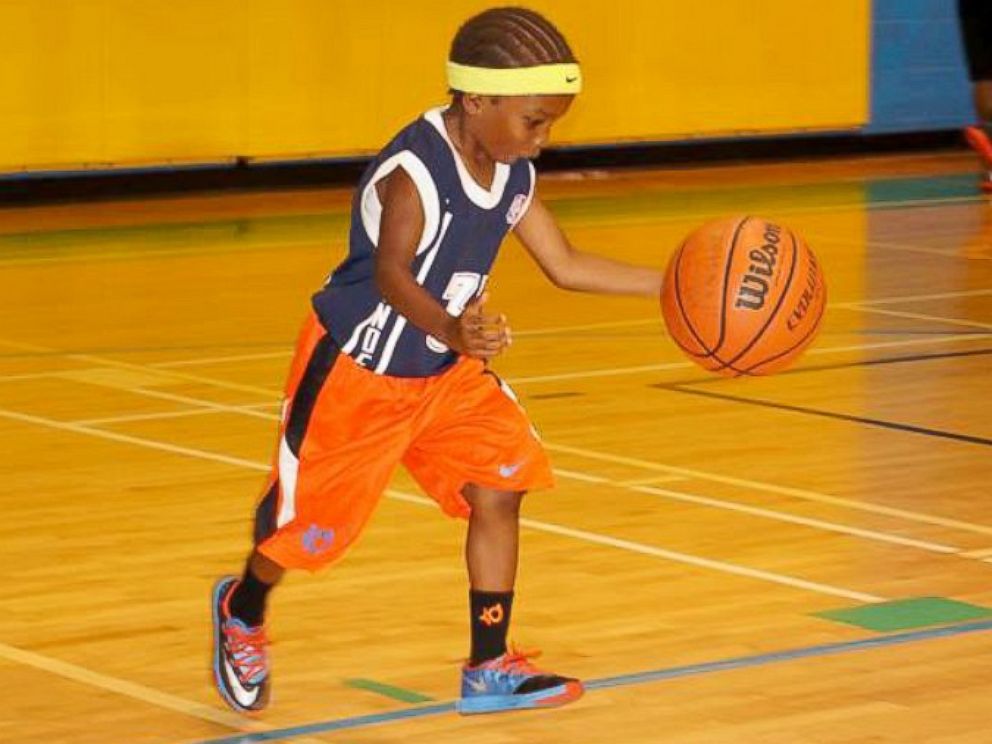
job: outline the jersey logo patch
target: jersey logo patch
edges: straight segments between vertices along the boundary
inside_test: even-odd
[[[512,225],[516,223],[522,214],[528,197],[524,194],[516,194],[506,214],[506,220],[508,224]]]

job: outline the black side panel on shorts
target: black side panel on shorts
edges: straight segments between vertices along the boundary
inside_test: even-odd
[[[316,345],[290,406],[289,420],[286,427],[285,438],[292,453],[299,458],[300,447],[317,398],[339,354],[339,349],[329,334],[325,334]]]
[[[256,509],[254,527],[254,544],[259,545],[276,531],[276,507],[278,492],[278,481],[275,481],[265,496],[260,502]]]
[[[315,346],[290,405],[289,419],[285,431],[285,439],[292,453],[298,458],[303,439],[318,396],[338,356],[339,350],[329,334],[325,334]],[[254,540],[256,545],[260,544],[277,530],[277,517],[276,510],[279,484],[276,480],[256,508],[254,528]]]

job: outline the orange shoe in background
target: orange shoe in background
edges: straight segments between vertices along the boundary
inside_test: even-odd
[[[992,169],[992,143],[986,130],[980,126],[969,126],[964,129],[964,135],[967,142],[972,149],[981,157],[987,168]]]

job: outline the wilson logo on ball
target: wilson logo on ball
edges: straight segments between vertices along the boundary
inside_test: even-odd
[[[766,227],[764,235],[765,244],[756,249],[752,249],[747,256],[751,262],[748,268],[748,272],[743,276],[736,302],[736,307],[754,310],[758,310],[764,307],[769,287],[768,278],[772,277],[777,264],[778,245],[781,239],[781,226],[769,223]]]

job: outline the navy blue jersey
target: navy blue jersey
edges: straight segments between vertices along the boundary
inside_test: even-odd
[[[375,185],[398,167],[402,167],[417,187],[424,215],[424,228],[411,269],[415,278],[453,317],[461,314],[470,300],[482,292],[503,238],[530,206],[534,188],[534,169],[530,161],[522,159],[511,165],[497,162],[492,185],[488,191],[474,181],[448,138],[441,116],[443,109],[433,109],[402,130],[378,155],[361,177],[352,205],[348,257],[334,271],[323,288],[313,296],[313,308],[340,348],[364,367],[379,374],[406,377],[424,377],[438,374],[457,360],[457,354],[407,321],[384,300],[374,281],[374,252],[377,246],[382,208]]]

